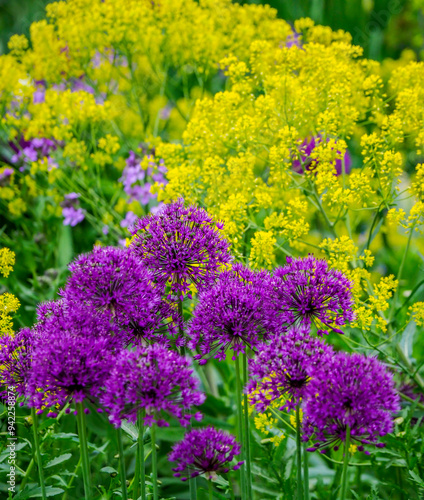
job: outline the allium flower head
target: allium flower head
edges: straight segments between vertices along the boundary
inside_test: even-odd
[[[69,401],[80,402],[87,398],[91,400],[98,396],[101,388],[113,362],[110,339],[105,337],[95,338],[89,336],[75,335],[71,329],[66,332],[61,331],[49,332],[43,340],[39,340],[33,352],[31,371],[28,386],[28,393],[30,405],[40,409],[46,406],[61,406]]]
[[[162,288],[169,284],[172,293],[183,296],[189,292],[189,286],[192,282],[200,291],[214,283],[221,265],[230,262],[231,258],[228,249],[228,242],[218,234],[222,226],[215,223],[205,210],[193,206],[185,207],[182,199],[171,204],[165,205],[157,212],[141,219],[135,224],[134,237],[130,249],[153,273],[155,282]]]
[[[252,379],[248,386],[248,391],[251,395],[250,399],[258,412],[263,412],[275,401],[281,398],[284,403],[281,409],[291,410],[298,404],[303,397],[307,386],[315,371],[332,356],[332,348],[320,340],[300,333],[296,330],[291,330],[286,334],[273,336],[267,343],[261,344],[257,350],[257,354],[254,359],[249,360],[249,371]]]
[[[70,303],[86,309],[87,314],[98,316],[103,315],[120,330],[120,334],[127,344],[132,343],[138,344],[142,341],[158,341],[169,342],[168,334],[173,335],[177,332],[178,314],[172,305],[163,300],[159,290],[152,285],[152,273],[131,253],[126,249],[96,246],[91,253],[82,255],[69,265],[71,274],[62,293],[65,299]]]
[[[340,271],[328,268],[328,263],[324,260],[319,260],[310,255],[305,258],[287,258],[287,265],[275,269],[273,277],[273,301],[280,320],[284,325],[298,325],[308,332],[313,322],[317,327],[319,335],[328,334],[328,328],[338,333],[344,333],[336,326],[341,326],[354,319],[353,307],[354,303],[351,291],[352,284]]]
[[[295,172],[302,174],[306,170],[311,170],[315,169],[320,160],[312,157],[314,150],[323,140],[322,135],[318,135],[309,139],[305,139],[299,149],[300,159],[294,159],[292,164]],[[335,165],[336,175],[340,176],[343,172],[343,160],[344,164],[345,173],[350,173],[352,161],[351,155],[347,149],[342,160],[340,159],[335,159]],[[294,40],[291,45],[298,45],[298,39],[294,35]],[[287,46],[289,46],[289,41],[287,41]],[[326,141],[330,141],[328,137]]]
[[[212,427],[198,429],[193,429],[186,434],[183,440],[175,444],[169,456],[170,461],[177,462],[177,466],[171,470],[175,471],[174,477],[181,477],[182,482],[195,477],[201,474],[205,474],[208,479],[211,479],[220,473],[226,473],[231,469],[236,470],[241,466],[243,462],[239,462],[231,468],[230,463],[236,455],[240,454],[240,446],[232,435]]]
[[[309,451],[321,450],[333,446],[338,447],[340,443],[346,440],[347,425],[350,427],[350,437],[353,444],[359,444],[358,449],[363,452],[363,444],[375,444],[378,448],[385,445],[379,442],[379,438],[392,431],[393,425],[392,413],[400,410],[399,399],[392,376],[383,364],[373,357],[368,357],[358,354],[349,354],[340,352],[336,355],[315,375],[307,386],[305,398],[303,428],[305,440],[315,435],[316,443]]]
[[[111,421],[116,427],[120,426],[123,418],[135,423],[137,416],[137,412],[140,408],[146,411],[145,424],[150,425],[155,422],[161,425],[168,425],[160,416],[161,411],[168,413],[178,419],[183,426],[188,425],[192,417],[200,418],[199,412],[194,415],[188,413],[192,406],[201,405],[205,399],[204,394],[198,390],[199,381],[192,376],[193,370],[189,368],[189,360],[172,351],[158,344],[154,344],[145,348],[139,347],[134,351],[122,351],[116,360],[110,374],[105,384],[105,392],[102,398],[102,402],[109,412]]]
[[[200,293],[198,303],[193,313],[193,317],[188,327],[188,335],[190,339],[187,345],[192,349],[200,348],[201,354],[195,356],[195,360],[203,358],[201,364],[206,363],[207,359],[213,356],[220,361],[225,359],[227,349],[232,348],[235,356],[246,351],[246,347],[255,348],[261,340],[266,339],[272,331],[273,326],[270,321],[271,315],[269,309],[269,299],[267,283],[270,277],[267,271],[254,272],[240,264],[235,264],[231,270],[222,272],[214,286]]]
[[[23,328],[14,335],[5,335],[0,337],[0,396],[4,395],[1,387],[14,386],[17,393],[22,396],[25,394],[29,374],[31,367],[33,332],[28,328]]]

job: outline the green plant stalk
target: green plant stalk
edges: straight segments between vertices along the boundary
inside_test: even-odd
[[[153,479],[152,477],[153,487],[153,498],[154,500],[158,500],[158,493],[157,470],[157,462],[156,439],[156,425],[154,422],[151,427],[151,435],[152,457],[152,471]]]
[[[247,497],[250,500],[252,499],[252,483],[251,464],[250,441],[249,423],[248,404],[248,397],[246,392],[243,396],[244,398],[244,423],[245,445],[246,469],[246,475]],[[245,387],[248,381],[247,376],[247,356],[245,352],[243,355],[243,383]]]
[[[141,486],[141,499],[146,500],[145,473],[144,438],[144,416],[145,412],[144,409],[138,411],[137,417],[138,423],[137,453],[136,458],[136,466],[134,484],[134,500],[138,500],[138,494],[139,486]]]
[[[243,432],[243,427],[242,406],[241,399],[242,389],[240,371],[240,365],[238,356],[237,355],[235,360],[236,380],[236,393],[237,409],[238,429],[238,433],[239,439],[241,443],[241,461],[243,461],[245,456],[245,448]],[[241,493],[242,498],[246,498],[246,484],[245,469],[244,464],[240,467]]]
[[[122,497],[124,500],[128,500],[128,497],[126,481],[126,472],[124,452],[122,437],[122,431],[120,427],[116,429],[118,448],[119,456],[119,460],[121,479],[121,483]]]
[[[342,484],[340,500],[345,500],[346,498],[348,479],[348,467],[349,457],[350,435],[350,428],[347,424],[346,431],[346,438],[344,448],[344,458],[342,476]]]
[[[86,428],[85,415],[83,402],[76,403],[77,415],[77,423],[81,457],[82,463],[83,478],[85,495],[85,500],[91,500],[90,472],[87,441]]]
[[[297,499],[300,500],[303,498],[302,485],[302,465],[301,452],[302,448],[301,441],[301,435],[300,412],[300,403],[296,407],[296,442],[297,464]]]
[[[212,481],[211,478],[208,482],[209,498],[209,500],[213,500],[213,488]]]
[[[309,490],[309,476],[308,457],[308,453],[306,450],[307,445],[308,444],[304,443],[303,448],[303,456],[304,476],[304,498],[305,500],[309,500],[310,499]]]
[[[38,432],[38,418],[34,406],[31,409],[31,414],[33,425],[32,424],[33,429],[35,450],[36,454],[36,459],[38,468],[40,485],[41,489],[42,497],[43,500],[46,500],[47,496],[46,495],[46,489],[44,479],[44,474],[42,464],[41,452],[40,447]]]

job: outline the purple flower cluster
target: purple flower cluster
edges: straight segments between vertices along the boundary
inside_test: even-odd
[[[336,450],[340,443],[346,441],[347,425],[350,429],[350,438],[354,444],[358,444],[358,450],[363,451],[363,444],[375,444],[378,448],[385,445],[378,440],[393,429],[393,419],[392,414],[400,409],[399,398],[392,376],[384,365],[376,359],[358,354],[349,354],[340,352],[327,361],[313,377],[307,387],[304,408],[304,416],[303,429],[305,442],[314,435],[316,442],[308,451],[323,450],[334,445]]]
[[[10,160],[13,165],[20,165],[19,170],[22,172],[27,171],[31,163],[43,158],[47,157],[50,166],[53,168],[57,167],[57,166],[49,155],[57,148],[57,144],[52,140],[45,138],[34,138],[28,141],[22,138],[16,143],[9,143],[14,153]]]
[[[205,398],[204,394],[198,390],[199,381],[193,377],[193,370],[189,368],[189,360],[158,344],[143,348],[139,347],[134,351],[123,350],[115,361],[109,377],[105,383],[105,389],[101,399],[110,414],[110,420],[116,427],[120,426],[123,419],[127,419],[132,422],[136,422],[138,410],[145,410],[145,424],[150,425],[156,421],[159,425],[169,425],[161,417],[161,412],[167,413],[178,419],[183,426],[187,426],[192,418],[201,419],[201,413],[192,414],[188,413],[192,406],[199,406],[204,402]]]
[[[198,429],[193,429],[186,434],[183,440],[174,445],[172,451],[169,456],[170,461],[177,462],[177,466],[172,469],[175,472],[174,477],[181,477],[182,482],[201,474],[205,474],[207,479],[212,479],[219,473],[227,473],[231,469],[236,470],[241,466],[243,462],[239,462],[231,467],[231,463],[234,457],[240,453],[240,446],[232,435],[212,427]]]
[[[0,396],[4,397],[6,391],[2,391],[2,387],[14,386],[17,394],[24,396],[26,392],[26,382],[28,379],[31,368],[31,362],[33,346],[33,334],[29,328],[23,328],[14,335],[5,335],[0,338]]]
[[[146,206],[151,200],[156,199],[156,195],[150,192],[153,183],[157,182],[163,184],[167,183],[166,179],[164,175],[167,171],[162,158],[158,163],[152,154],[147,154],[148,165],[147,169],[143,169],[141,165],[141,159],[134,151],[130,151],[122,176],[119,180],[123,183],[124,190],[129,197],[131,201],[137,201]]]
[[[205,290],[199,294],[199,301],[193,313],[193,317],[188,327],[189,340],[188,345],[193,350],[198,348],[202,354],[194,356],[202,365],[212,356],[221,361],[225,359],[228,347],[234,350],[234,357],[246,351],[246,347],[254,348],[263,340],[267,340],[273,329],[272,315],[270,311],[269,289],[266,285],[270,278],[267,271],[254,272],[240,264],[235,264],[231,270],[222,272],[219,276],[216,284]]]
[[[75,226],[84,220],[85,216],[84,210],[79,207],[79,200],[80,194],[74,193],[70,193],[65,195],[64,200],[61,204],[62,208],[62,214],[64,218],[63,225],[69,225],[73,227]]]
[[[320,134],[309,139],[305,139],[299,149],[300,160],[297,158],[293,160],[292,165],[294,171],[300,174],[304,173],[305,170],[314,170],[319,163],[319,159],[312,158],[313,150],[324,140]],[[351,155],[347,149],[346,151],[343,160],[339,159],[335,160],[335,165],[336,175],[340,176],[343,172],[343,161],[344,163],[344,170],[346,174],[350,173],[352,161]],[[293,38],[292,45],[298,45],[298,39],[294,35]],[[289,41],[287,41],[287,46],[289,46]]]
[[[183,296],[189,293],[189,286],[192,282],[198,290],[202,290],[212,285],[217,277],[220,266],[231,261],[231,257],[228,251],[228,242],[218,234],[223,225],[216,224],[205,210],[192,206],[184,207],[184,201],[181,199],[173,203],[164,206],[155,214],[139,219],[135,226],[133,241],[129,248],[153,273],[155,283],[163,290],[168,284],[171,292]]]
[[[352,284],[340,271],[328,268],[328,263],[324,260],[319,260],[310,255],[305,258],[299,258],[293,259],[287,256],[287,265],[277,268],[273,275],[273,302],[281,323],[289,326],[296,325],[308,333],[313,323],[317,327],[318,335],[327,334],[329,329],[339,333],[344,333],[338,327],[354,319],[353,307],[354,303],[351,291]]]
[[[115,325],[117,333],[125,344],[155,341],[169,342],[168,335],[175,336],[179,319],[175,308],[169,303],[162,299],[160,291],[152,286],[152,273],[132,254],[128,250],[114,247],[97,247],[91,253],[81,255],[68,266],[71,273],[64,289],[61,293],[68,303],[76,306],[85,309],[87,314],[95,316],[105,316],[110,323]]]
[[[264,412],[274,401],[283,397],[285,400],[280,409],[289,411],[299,404],[304,395],[308,384],[317,369],[321,368],[333,354],[332,348],[320,340],[301,333],[296,330],[292,330],[283,336],[279,335],[274,336],[270,339],[268,344],[262,344],[258,349],[258,353],[254,359],[249,360],[249,370],[252,377],[247,389],[251,396],[251,400],[257,411]]]

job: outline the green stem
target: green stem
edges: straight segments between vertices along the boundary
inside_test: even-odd
[[[120,428],[116,428],[119,457],[120,471],[121,477],[121,481],[122,497],[124,500],[128,500],[128,497],[126,481],[126,472],[124,452],[122,437],[122,432]]]
[[[302,466],[301,451],[302,447],[301,442],[301,435],[300,412],[300,403],[296,407],[296,441],[297,463],[297,499],[300,500],[303,498],[302,485]]]
[[[154,500],[158,500],[158,493],[157,470],[157,462],[156,439],[156,425],[154,422],[151,427],[151,435],[152,457],[152,471],[153,479],[152,477],[153,485],[153,498]]]
[[[349,457],[350,435],[350,428],[347,424],[346,429],[346,436],[344,448],[344,458],[342,476],[342,484],[341,495],[340,499],[345,500],[347,491],[348,479],[348,467]]]
[[[31,413],[33,425],[34,442],[36,455],[36,459],[38,468],[40,484],[42,495],[42,500],[46,500],[46,490],[45,486],[43,469],[42,462],[40,446],[38,432],[38,415],[37,415],[34,407],[31,408]]]
[[[213,488],[212,481],[211,479],[207,482],[209,483],[208,487],[209,495],[209,500],[213,500]]]
[[[236,394],[237,408],[238,430],[238,436],[241,443],[241,461],[245,460],[244,459],[245,453],[245,448],[243,434],[242,402],[241,404],[242,386],[240,372],[240,367],[239,358],[237,354],[235,357],[236,383]],[[241,490],[241,496],[244,500],[246,497],[246,487],[245,468],[244,463],[240,468]]]
[[[308,444],[304,443],[303,448],[303,456],[304,476],[304,498],[305,500],[309,500],[310,499],[309,490],[309,476],[308,457],[308,453],[306,450],[307,445]]]
[[[145,409],[138,411],[137,419],[138,421],[138,429],[137,452],[137,459],[135,475],[134,500],[138,500],[138,490],[141,485],[141,499],[146,500],[145,475],[144,436],[144,417]]]
[[[243,396],[244,398],[244,423],[245,445],[246,467],[246,476],[247,498],[250,500],[252,499],[252,483],[251,464],[250,441],[249,423],[248,406],[248,397],[246,391]],[[245,352],[243,355],[243,383],[245,387],[247,383],[247,356]]]
[[[83,478],[85,495],[85,500],[91,500],[90,476],[90,472],[88,452],[86,429],[85,416],[83,402],[76,403],[77,415],[77,423],[79,440],[80,448],[80,452],[82,463]]]

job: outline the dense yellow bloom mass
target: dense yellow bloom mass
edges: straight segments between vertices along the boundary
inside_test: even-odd
[[[0,336],[13,333],[13,321],[11,315],[19,309],[20,303],[18,299],[12,294],[6,292],[0,295]],[[2,248],[0,251],[0,272],[4,277],[8,277],[15,263],[15,254],[9,248]]]

